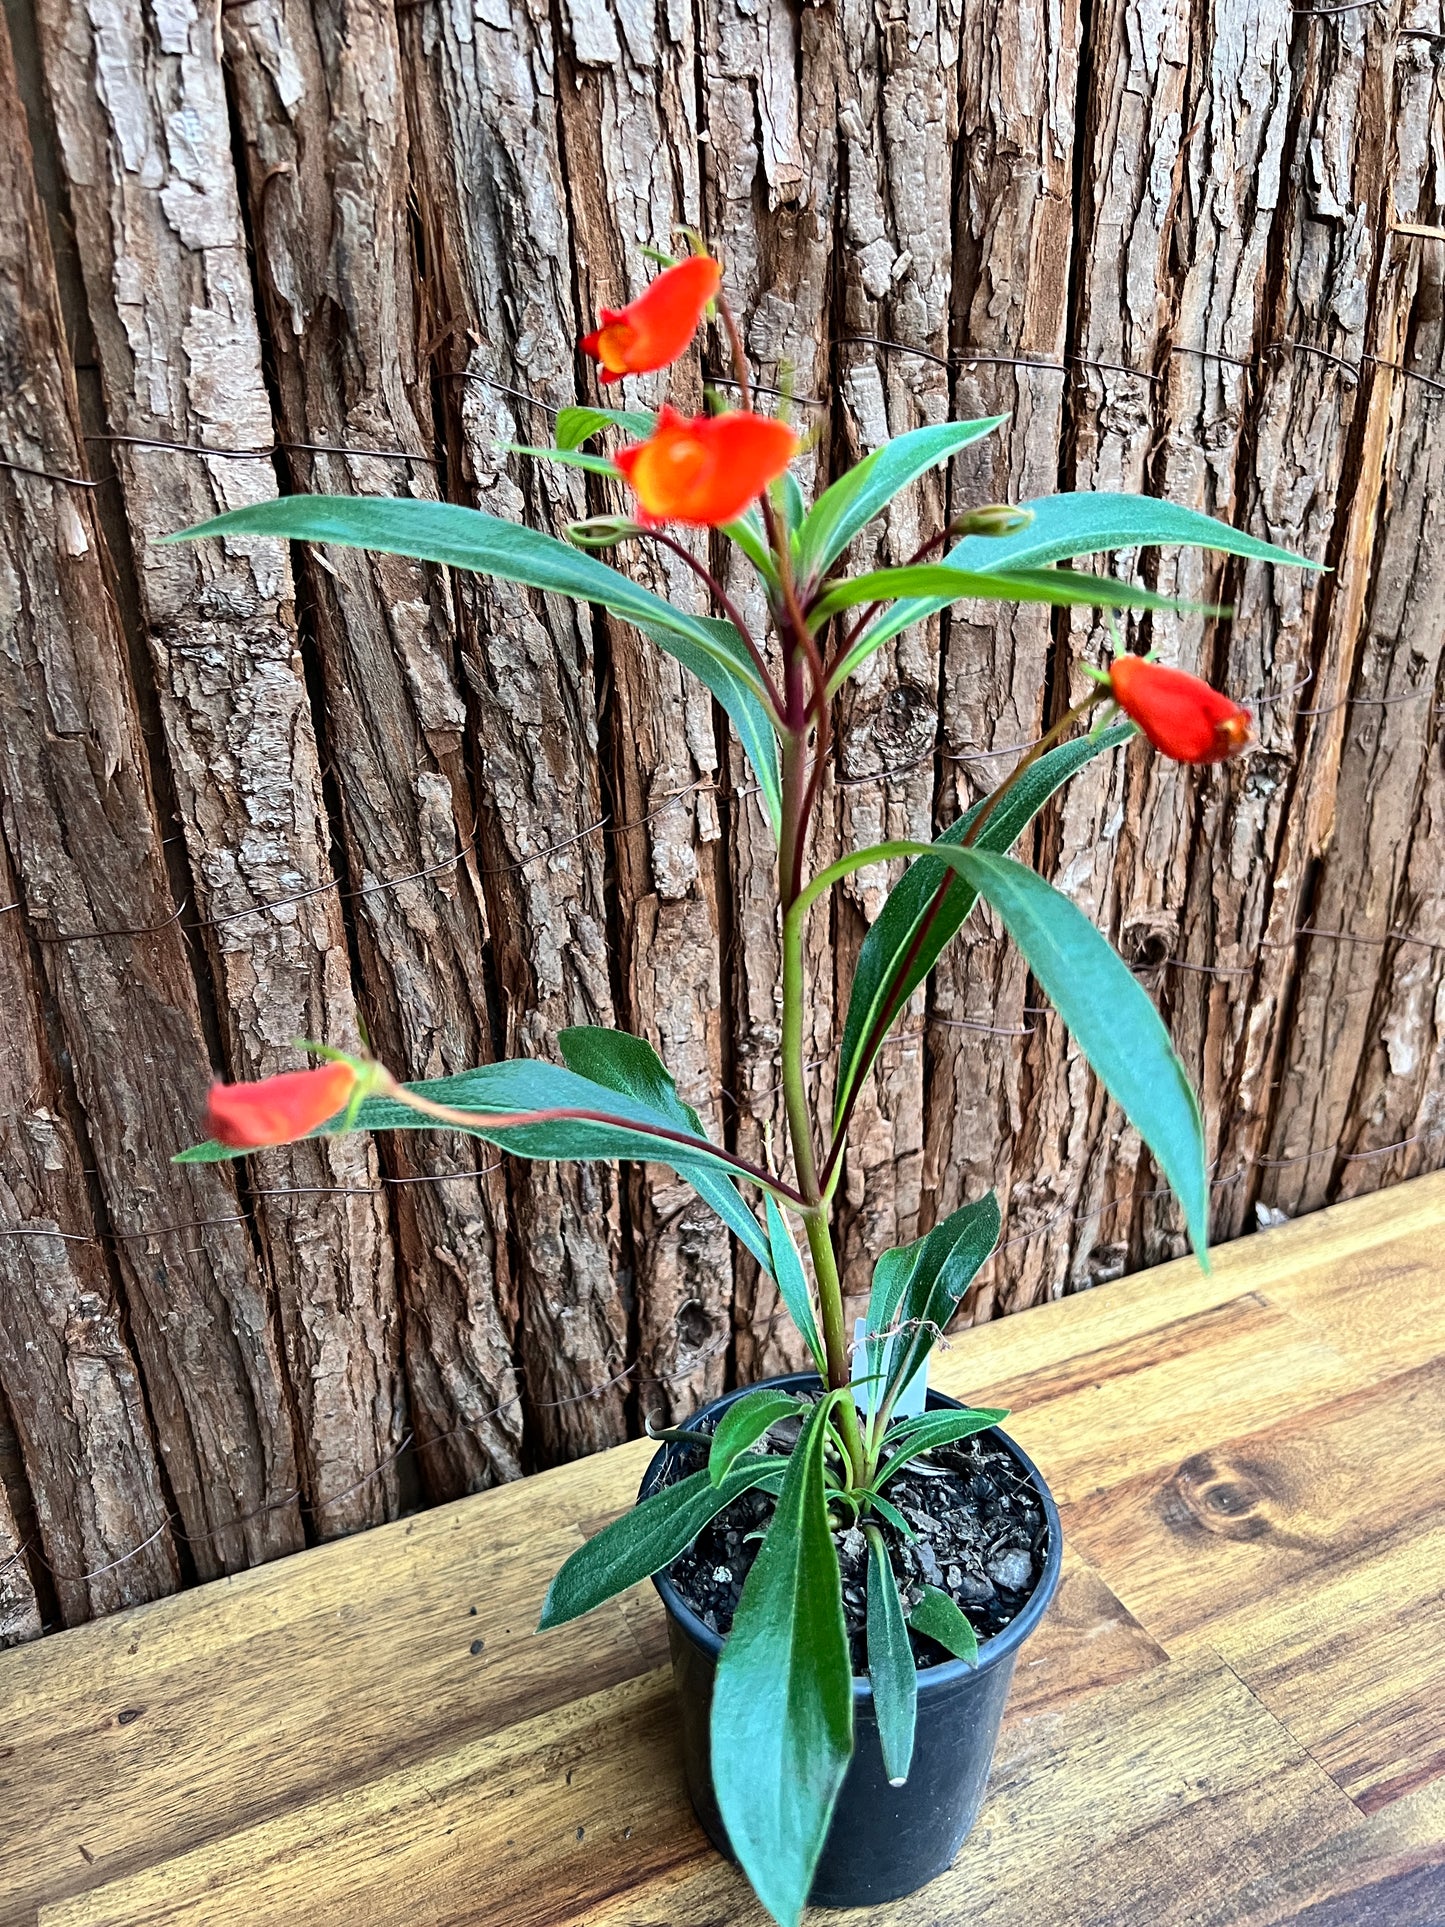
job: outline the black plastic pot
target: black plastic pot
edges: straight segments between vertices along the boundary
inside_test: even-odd
[[[815,1876],[809,1904],[848,1908],[902,1898],[948,1868],[969,1832],[981,1805],[1018,1651],[1046,1612],[1060,1579],[1062,1539],[1057,1507],[1036,1468],[1013,1441],[996,1428],[982,1436],[1006,1448],[1039,1495],[1047,1522],[1047,1547],[1039,1583],[1019,1614],[997,1635],[980,1643],[977,1667],[955,1660],[919,1671],[915,1748],[909,1778],[902,1787],[890,1786],[883,1766],[871,1689],[866,1677],[853,1682],[855,1747]],[[714,1673],[723,1642],[688,1606],[665,1571],[653,1579],[667,1611],[687,1783],[695,1812],[713,1844],[733,1858],[717,1805],[710,1767],[709,1720]],[[654,1457],[641,1484],[640,1499],[656,1490],[671,1455],[687,1448],[668,1444]],[[819,1381],[810,1373],[764,1381],[783,1390],[812,1389]],[[709,1403],[698,1417],[719,1416],[748,1386]],[[959,1402],[930,1390],[929,1409],[959,1408]]]

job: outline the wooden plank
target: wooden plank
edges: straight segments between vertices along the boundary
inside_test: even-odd
[[[1214,1445],[1158,1476],[1140,1478],[1067,1508],[1065,1529],[1172,1654],[1206,1647],[1219,1654],[1366,1812],[1445,1771],[1437,1711],[1445,1684],[1445,1606],[1440,1587],[1445,1545],[1431,1481],[1420,1479],[1420,1453],[1437,1454],[1445,1443],[1445,1369],[1437,1362],[1306,1414]]]
[[[859,1915],[877,1927],[974,1920],[996,1927],[1082,1919],[1097,1927],[1285,1927],[1289,1894],[1335,1927],[1435,1927],[1445,1902],[1437,1728],[1443,1529],[1433,1517],[1445,1406],[1445,1362],[1353,1354],[1336,1276],[1383,1276],[1410,1302],[1434,1295],[1434,1280],[1412,1255],[1445,1221],[1445,1176],[1266,1233],[1224,1253],[1212,1279],[1187,1262],[959,1335],[941,1361],[941,1382],[979,1387],[1015,1378],[1022,1434],[1070,1500],[1064,1584],[1022,1660],[980,1828],[948,1875],[912,1900]],[[365,1917],[383,1926],[487,1919],[490,1927],[754,1927],[762,1921],[737,1872],[705,1848],[681,1791],[659,1604],[649,1586],[552,1636],[530,1632],[554,1562],[628,1503],[652,1447],[641,1442],[7,1654],[0,1663],[8,1723],[0,1786],[12,1824],[0,1842],[0,1921],[26,1927],[199,1927],[219,1906],[250,1923]],[[1324,1341],[1309,1330],[1315,1298],[1334,1309]]]
[[[1207,1890],[1199,1896],[1198,1927],[1333,1927],[1435,1927],[1445,1915],[1445,1780],[1399,1800],[1383,1812],[1347,1830],[1290,1863],[1272,1865],[1239,1893],[1216,1905]]]
[[[1214,1311],[1163,1329],[1148,1339],[1089,1351],[1053,1373],[989,1383],[986,1394],[1019,1415],[1010,1425],[1030,1452],[1049,1466],[1049,1482],[1061,1503],[1104,1489],[1146,1468],[1177,1464],[1213,1417],[1228,1436],[1244,1429],[1265,1411],[1306,1411],[1349,1390],[1357,1378],[1351,1363],[1304,1332],[1295,1322],[1250,1294]],[[1258,1360],[1264,1354],[1272,1360],[1269,1387],[1261,1385]]]
[[[1294,1314],[1371,1377],[1402,1371],[1440,1357],[1445,1348],[1445,1293],[1440,1290],[1441,1252],[1438,1232],[1427,1224],[1404,1228],[1389,1241],[1388,1254],[1343,1250],[1327,1264],[1295,1274],[1288,1271],[1271,1278],[1266,1290],[1271,1303]],[[1382,1202],[1396,1193],[1375,1193]]]
[[[633,1446],[591,1463],[604,1475],[578,1483],[546,1473],[495,1495],[527,1499],[482,1513],[459,1502],[367,1534],[363,1546],[327,1545],[308,1558],[237,1575],[234,1581],[100,1621],[89,1645],[64,1636],[16,1652],[4,1675],[7,1753],[0,1755],[0,1787],[26,1790],[27,1823],[0,1831],[0,1922],[29,1920],[39,1900],[116,1877],[179,1850],[299,1808],[325,1793],[570,1702],[581,1680],[591,1689],[632,1677],[661,1660],[654,1631],[615,1606],[602,1609],[563,1634],[533,1636],[550,1572],[582,1541],[574,1517],[580,1499],[616,1511],[632,1496],[651,1448]]]
[[[220,1841],[41,1913],[41,1921],[195,1920],[218,1869],[225,1869],[228,1903],[259,1924],[278,1919],[295,1902],[294,1865],[299,1852],[332,1900],[397,1921],[464,1919],[484,1868],[488,1919],[508,1923],[603,1918],[623,1855],[632,1881],[652,1879],[695,1859],[701,1842],[678,1785],[669,1675],[656,1670],[618,1689],[595,1691],[481,1738],[477,1729],[401,1770],[381,1772],[356,1788],[307,1802]],[[1086,1568],[1073,1561],[1060,1597],[1065,1609],[1041,1640],[1010,1711],[1016,1722],[1150,1673],[1164,1657]],[[539,1884],[545,1883],[545,1912],[535,1912]],[[1087,1625],[1098,1637],[1078,1638]]]
[[[387,1926],[472,1919],[480,1892],[497,1927],[641,1926],[643,1922],[722,1920],[745,1927],[765,1921],[735,1868],[704,1850],[678,1781],[668,1676],[657,1672],[364,1785],[40,1912],[41,1927],[200,1922],[222,1880],[227,1903],[257,1927],[294,1918],[298,1860],[329,1901]],[[1264,1862],[1316,1849],[1354,1820],[1355,1808],[1219,1663],[1163,1668],[1008,1727],[981,1822],[950,1872],[911,1900],[859,1912],[858,1919],[900,1927],[947,1918],[956,1906],[990,1927],[1082,1916],[1099,1927],[1136,1927],[1144,1909],[1161,1924],[1185,1921],[1200,1881],[1245,1880]],[[1067,1808],[1060,1804],[1061,1785],[1075,1790]]]
[[[1408,1450],[1394,1452],[1384,1440],[1438,1441],[1445,1436],[1445,1372],[1437,1363],[1306,1412],[1233,1436],[1219,1434],[1211,1445],[1158,1472],[1142,1475],[1067,1507],[1067,1533],[1113,1580],[1121,1596],[1172,1650],[1207,1640],[1232,1659],[1229,1629],[1242,1614],[1264,1625],[1276,1600],[1286,1619],[1331,1575],[1358,1573],[1389,1547],[1429,1533],[1435,1502]]]

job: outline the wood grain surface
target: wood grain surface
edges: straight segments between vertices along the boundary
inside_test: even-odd
[[[1046,1471],[1062,1506],[1067,1561],[1057,1601],[1021,1659],[985,1809],[952,1871],[912,1899],[848,1917],[888,1927],[1431,1927],[1445,1920],[1444,1525],[1437,1498],[1445,1462],[1445,1177],[1432,1175],[1223,1250],[1210,1277],[1186,1260],[961,1335],[937,1361],[942,1388],[1013,1408],[1009,1427]],[[631,1500],[651,1448],[637,1442],[0,1655],[0,1920],[8,1927],[366,1926],[371,1927],[764,1927],[744,1882],[702,1839],[682,1791],[661,1608],[649,1586],[548,1637],[531,1632],[555,1563]]]

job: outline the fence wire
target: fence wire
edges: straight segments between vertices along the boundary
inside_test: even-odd
[[[136,1559],[167,1532],[192,1544],[223,1536],[272,1511],[294,1506],[314,1518],[390,1472],[408,1452],[421,1455],[527,1404],[522,1391],[465,1424],[420,1440],[410,1431],[378,1465],[338,1492],[308,1499],[299,1487],[205,1533],[188,1533],[178,1512],[171,1510],[141,1543],[101,1565],[75,1574],[51,1564],[33,1533],[0,1564],[0,1576],[30,1556],[62,1584],[86,1584]],[[176,924],[189,933],[281,909],[333,890],[348,900],[369,897],[452,870],[475,854],[474,832],[452,856],[399,877],[350,889],[334,876],[296,893],[210,916],[183,921],[187,897],[161,923],[85,932],[33,932],[41,943],[62,944],[150,936]],[[300,453],[436,466],[436,457],[421,451],[326,442],[277,441],[265,446],[238,447],[203,445],[138,435],[102,433],[86,435],[88,442],[207,459],[266,461]],[[1166,378],[1159,372],[1076,354],[1060,360],[965,349],[946,354],[877,336],[854,333],[835,345],[868,347],[928,361],[950,370],[1004,365],[1088,379],[1087,370],[1119,374],[1157,388]],[[1443,395],[1445,380],[1370,353],[1353,360],[1297,339],[1282,338],[1267,343],[1249,360],[1200,347],[1170,344],[1168,356],[1195,356],[1261,377],[1266,364],[1291,353],[1320,359],[1353,383],[1375,366]],[[1403,929],[1372,936],[1304,924],[1286,938],[1261,942],[1252,963],[1222,967],[1174,956],[1140,968],[1140,974],[1165,969],[1221,976],[1252,975],[1266,951],[1291,949],[1303,939],[1384,947],[1392,944],[1445,952],[1445,943]],[[704,777],[628,823],[614,823],[606,816],[513,862],[476,870],[482,876],[513,873],[554,857],[594,835],[621,835],[640,828],[699,793],[741,797],[756,793],[756,784],[727,789]],[[51,1238],[98,1247],[247,1223],[254,1213],[241,1213],[100,1234],[68,1232],[48,1225],[0,1226],[0,1236]],[[1276,1169],[1331,1156],[1343,1165],[1392,1154],[1445,1136],[1443,1129],[1418,1132],[1393,1143],[1348,1153],[1335,1143],[1286,1158],[1249,1157],[1210,1187],[1216,1191],[1239,1183],[1251,1169]],[[1086,1225],[1130,1204],[1168,1196],[1167,1186],[1124,1192],[1082,1213],[1066,1207],[998,1244],[998,1253],[1025,1245],[1064,1226]],[[834,779],[841,790],[886,781],[931,763],[980,764],[1035,747],[1030,742],[956,754],[933,744],[912,761]],[[382,1179],[378,1186],[267,1188],[252,1192],[256,1200],[309,1195],[382,1195],[388,1188],[481,1179],[503,1167],[500,1161],[461,1171]],[[86,492],[121,480],[116,470],[98,477],[79,476],[0,456],[0,470]],[[1434,699],[1433,689],[1383,697],[1353,696],[1295,711],[1297,718],[1318,718],[1345,708],[1378,709]],[[554,1410],[595,1400],[644,1369],[638,1356],[601,1384],[559,1399],[530,1401],[533,1410]],[[555,416],[557,406],[488,374],[456,370],[448,379],[476,382]],[[934,1015],[928,1023],[1016,1040],[1035,1035],[1036,1025],[1004,1026]],[[672,1373],[643,1373],[643,1384],[666,1384],[691,1377],[733,1342],[729,1336]],[[1323,19],[1380,5],[1384,0],[1350,0],[1347,5],[1295,7],[1303,17]],[[1295,684],[1251,699],[1256,708],[1283,701],[1309,684],[1311,671]],[[798,407],[828,407],[823,399],[787,394]],[[754,382],[755,392],[784,395],[786,390]],[[18,898],[0,906],[0,915],[24,909]],[[712,372],[707,379],[727,387],[730,377]],[[754,1331],[766,1337],[779,1315]],[[902,1033],[889,1040],[894,1044],[923,1033]],[[774,1094],[775,1089],[752,1094],[756,1103]],[[1435,703],[1431,715],[1445,714],[1445,705]]]

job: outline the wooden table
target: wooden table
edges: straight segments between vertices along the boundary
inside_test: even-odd
[[[1064,1510],[1066,1575],[1049,1620],[1023,1656],[983,1818],[950,1874],[910,1901],[848,1917],[899,1927],[1442,1927],[1445,1911],[1445,1173],[1282,1227],[1219,1252],[1211,1278],[1186,1260],[961,1336],[938,1362],[944,1388],[1015,1410],[1011,1428],[1045,1469]],[[531,1633],[548,1576],[562,1557],[633,1494],[650,1447],[641,1443],[0,1656],[0,1920],[68,1927],[170,1923],[674,1927],[755,1927],[764,1919],[738,1874],[708,1850],[680,1791],[660,1608],[649,1588],[545,1638]]]

